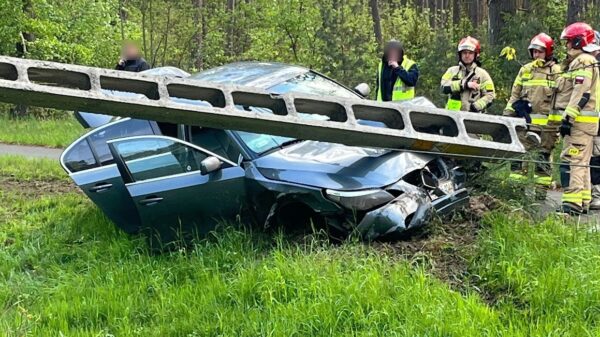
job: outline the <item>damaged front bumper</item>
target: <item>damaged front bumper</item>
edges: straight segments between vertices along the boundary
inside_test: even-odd
[[[372,240],[384,237],[391,237],[402,233],[409,229],[418,228],[430,221],[435,213],[442,215],[448,213],[454,209],[468,203],[468,193],[465,188],[459,189],[450,194],[438,198],[432,201],[425,190],[419,188],[415,188],[402,194],[387,204],[366,214],[355,229],[361,237],[367,240]]]

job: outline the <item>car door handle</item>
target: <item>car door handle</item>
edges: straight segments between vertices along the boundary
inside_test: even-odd
[[[90,189],[91,192],[95,192],[98,193],[103,192],[111,188],[112,188],[113,185],[109,183],[100,183],[91,188]]]
[[[161,197],[149,197],[145,199],[144,199],[139,202],[141,205],[148,206],[154,205],[162,201],[164,199]]]

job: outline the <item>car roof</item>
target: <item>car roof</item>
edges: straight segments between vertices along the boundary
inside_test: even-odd
[[[192,79],[219,83],[223,83],[257,87],[258,88],[267,89],[277,84],[311,71],[310,69],[304,67],[274,62],[268,62],[249,61],[245,62],[237,62],[228,64],[207,70],[191,75],[188,79]]]

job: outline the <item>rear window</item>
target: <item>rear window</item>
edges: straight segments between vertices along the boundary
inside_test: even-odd
[[[145,135],[152,135],[153,131],[149,121],[132,119],[123,122],[111,125],[96,132],[88,136],[89,141],[97,156],[100,165],[108,165],[115,162],[107,144],[108,140],[127,137]]]
[[[83,139],[70,148],[63,158],[63,162],[67,169],[72,172],[76,172],[93,168],[98,166],[88,143],[87,139]]]

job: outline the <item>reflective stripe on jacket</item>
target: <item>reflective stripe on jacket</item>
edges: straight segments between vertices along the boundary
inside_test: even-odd
[[[576,126],[586,133],[594,136],[597,134],[600,106],[597,102],[598,97],[600,97],[600,80],[598,68],[596,66],[597,61],[592,55],[579,50],[569,50],[569,57],[570,61],[566,66],[563,73],[557,78],[557,90],[555,102],[555,110],[564,111],[562,118],[570,117],[574,121]]]
[[[511,95],[505,109],[504,115],[513,116],[517,115],[512,105],[519,100],[526,100],[530,102],[533,114],[550,115],[553,94],[556,87],[556,79],[560,70],[560,66],[551,61],[540,64],[541,60],[535,60],[521,67],[521,68],[513,84]],[[533,121],[532,115],[532,124],[538,124]]]
[[[468,111],[472,105],[477,112],[484,112],[487,107],[492,103],[495,97],[495,89],[494,84],[489,74],[484,69],[479,67],[474,63],[468,68],[461,64],[457,66],[450,67],[442,77],[441,82],[442,93],[448,94],[449,99],[445,109]],[[465,79],[470,76],[470,81],[476,81],[480,86],[479,90],[464,89],[463,79]]]

